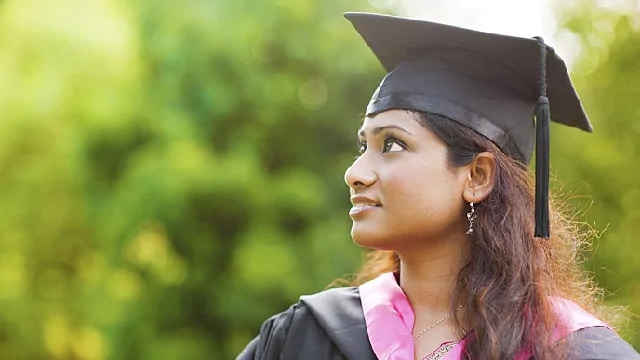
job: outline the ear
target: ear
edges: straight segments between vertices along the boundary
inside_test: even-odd
[[[495,178],[496,166],[495,159],[492,153],[488,152],[483,152],[477,154],[471,163],[467,166],[468,170],[466,184],[463,193],[464,200],[468,202],[479,203],[486,199],[492,190],[495,184]]]

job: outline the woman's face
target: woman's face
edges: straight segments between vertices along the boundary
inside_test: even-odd
[[[350,189],[352,207],[349,213],[353,221],[352,232],[353,241],[362,246],[383,250],[400,250],[404,247],[414,247],[432,240],[445,240],[451,233],[464,233],[468,224],[464,215],[464,203],[462,195],[468,177],[464,167],[458,168],[449,165],[447,161],[447,149],[445,144],[427,129],[419,124],[409,112],[401,110],[390,110],[365,119],[358,134],[361,154],[346,171],[345,180]]]

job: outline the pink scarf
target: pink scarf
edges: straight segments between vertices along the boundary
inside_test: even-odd
[[[414,323],[414,313],[403,291],[397,283],[393,274],[389,272],[361,285],[359,289],[369,340],[373,350],[380,360],[405,360],[414,358],[414,345],[412,335],[412,331]],[[564,338],[567,334],[587,327],[600,326],[608,327],[605,323],[595,317],[570,300],[559,298],[552,298],[552,305],[557,316],[562,322],[564,328],[555,331],[552,337],[556,341]],[[464,351],[466,339],[463,339],[444,356],[443,360],[460,360]],[[526,350],[516,356],[516,360],[527,359],[530,355]]]

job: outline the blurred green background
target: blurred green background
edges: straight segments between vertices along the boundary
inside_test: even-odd
[[[144,0],[0,0],[0,359],[232,359],[257,332],[262,321],[295,301],[299,295],[321,290],[333,280],[357,271],[362,255],[349,238],[348,191],[341,178],[355,153],[355,133],[366,103],[384,72],[340,13],[350,10],[379,11],[366,1]],[[588,223],[603,231],[585,265],[607,291],[606,303],[628,305],[630,323],[621,333],[640,349],[640,321],[632,314],[640,312],[640,157],[640,8],[622,9],[603,8],[591,0],[556,10],[562,28],[574,34],[581,50],[571,72],[597,133],[590,135],[556,126],[552,127],[552,171],[564,186],[562,190]]]

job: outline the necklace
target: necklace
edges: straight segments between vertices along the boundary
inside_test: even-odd
[[[447,342],[442,344],[435,350],[431,353],[421,358],[423,360],[439,360],[443,358],[449,351],[459,343],[459,341],[450,341],[452,342]]]
[[[413,338],[414,343],[416,341],[426,333],[430,330],[434,328],[446,320],[450,317],[450,312],[443,317],[431,325],[424,329],[417,335]],[[462,309],[462,305],[461,305],[455,310],[458,311]]]

